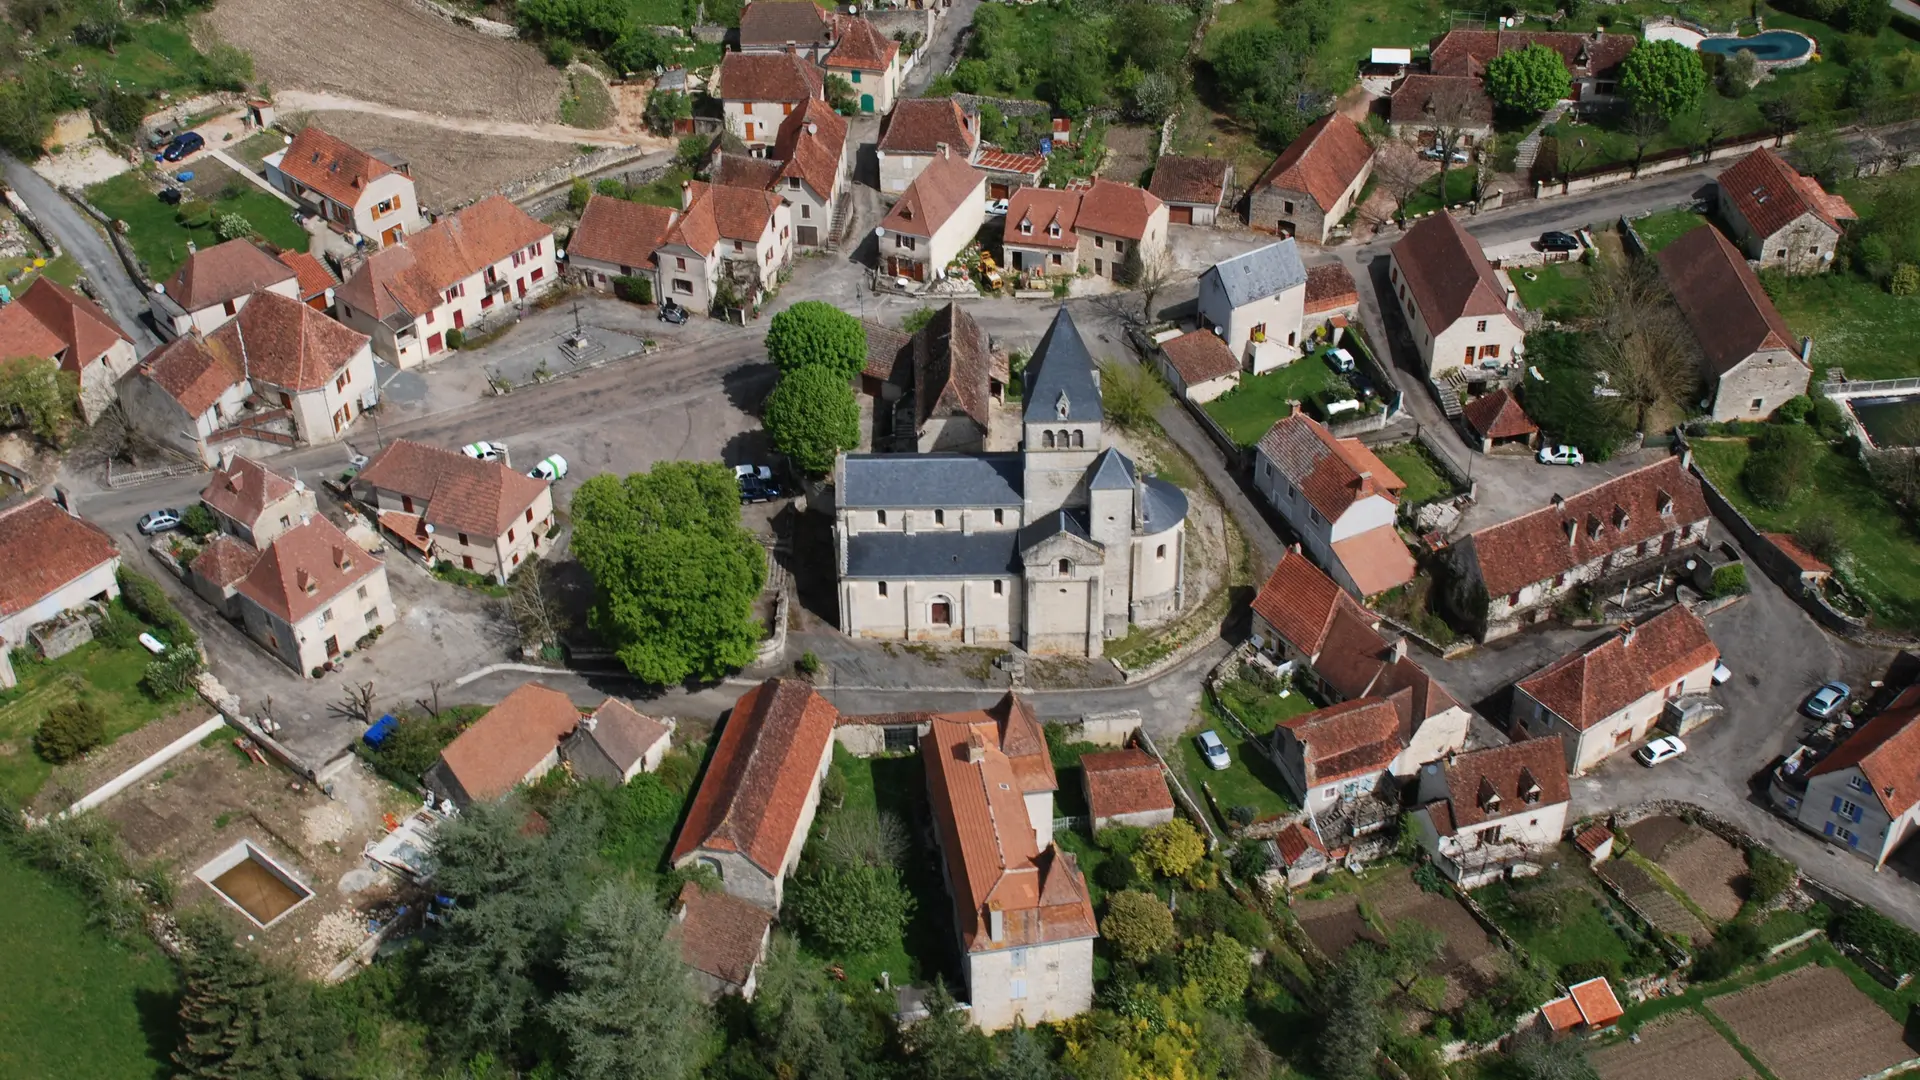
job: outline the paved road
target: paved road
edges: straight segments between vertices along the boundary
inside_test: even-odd
[[[6,154],[0,154],[0,166],[8,185],[22,198],[65,251],[72,254],[100,295],[107,311],[133,337],[137,351],[143,354],[160,343],[139,318],[147,310],[146,297],[127,274],[109,242],[95,228],[91,220],[28,166]]]
[[[953,61],[963,31],[971,25],[975,11],[983,0],[956,0],[936,22],[932,38],[923,46],[919,64],[905,79],[899,97],[915,97]]]

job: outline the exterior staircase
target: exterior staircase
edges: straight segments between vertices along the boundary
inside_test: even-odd
[[[842,192],[840,198],[836,200],[833,215],[825,245],[825,249],[830,252],[838,252],[852,224],[853,210],[851,189]]]
[[[1466,386],[1466,378],[1464,372],[1457,367],[1449,369],[1431,382],[1438,404],[1449,421],[1459,421],[1463,411],[1459,400],[1460,390]]]
[[[1537,158],[1544,130],[1556,123],[1570,108],[1571,102],[1562,101],[1557,103],[1543,115],[1540,121],[1528,133],[1519,144],[1516,155],[1516,172],[1528,176]]]

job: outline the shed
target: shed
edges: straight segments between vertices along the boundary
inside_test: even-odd
[[[1113,825],[1149,827],[1170,821],[1175,813],[1173,800],[1156,758],[1138,749],[1084,754],[1081,760],[1082,776],[1094,832]]]

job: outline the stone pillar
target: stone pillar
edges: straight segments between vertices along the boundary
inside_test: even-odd
[[[1091,658],[1099,658],[1102,654],[1105,618],[1104,603],[1104,575],[1096,570],[1088,580],[1089,586],[1087,608],[1086,655]]]
[[[977,583],[971,580],[963,582],[958,601],[958,611],[954,614],[960,621],[963,633],[963,641],[970,645],[977,641],[977,628],[973,617],[974,595]],[[971,511],[966,511],[962,521],[970,527]]]

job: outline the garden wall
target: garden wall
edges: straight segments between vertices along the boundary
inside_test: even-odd
[[[1536,181],[1535,197],[1542,200],[1580,194],[1653,175],[1679,171],[1710,162],[1716,154],[1730,160],[1764,147],[1783,148],[1794,140],[1794,132],[1783,136],[1755,135],[1743,136],[1737,141],[1715,145],[1709,153],[1704,155],[1692,150],[1676,151],[1646,159],[1637,169],[1630,166],[1573,177],[1558,181]]]

